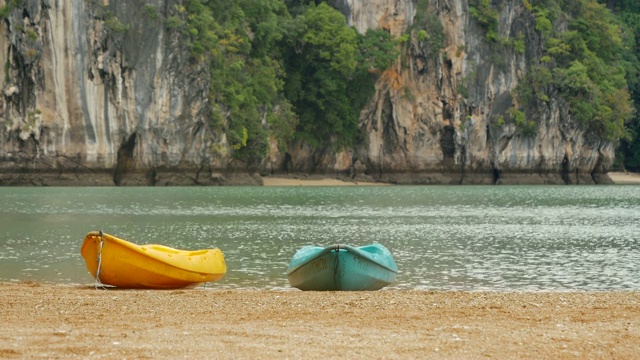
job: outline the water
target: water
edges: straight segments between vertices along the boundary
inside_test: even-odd
[[[376,186],[372,187],[114,187],[86,188],[0,187],[0,281],[30,281],[73,284],[94,284],[79,253],[84,234],[93,230],[100,230],[139,244],[156,243],[183,249],[196,249],[217,246],[223,250],[229,271],[224,279],[210,286],[218,288],[290,289],[285,274],[289,261],[297,249],[308,244],[326,245],[338,243],[357,245],[379,242],[392,250],[400,271],[396,282],[389,289],[524,291],[640,290],[640,186]]]

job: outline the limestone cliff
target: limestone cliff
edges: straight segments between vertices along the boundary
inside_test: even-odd
[[[120,1],[44,0],[40,1],[26,1],[24,6],[14,9],[2,25],[0,61],[5,64],[0,133],[0,184],[93,184],[98,185],[209,184],[224,183],[226,178],[213,170],[230,170],[229,158],[212,151],[219,142],[224,148],[224,134],[212,134],[208,127],[210,110],[208,95],[210,74],[206,65],[190,59],[189,51],[182,46],[179,32],[168,32],[158,19],[166,18],[177,11],[179,1],[169,0],[146,1],[161,13],[156,17],[147,15],[141,2]],[[255,183],[254,179],[247,177],[249,183]]]
[[[610,181],[605,174],[614,157],[614,144],[588,140],[588,136],[574,124],[562,99],[554,96],[547,102],[539,102],[527,114],[535,123],[535,135],[524,134],[513,124],[496,125],[496,119],[510,109],[517,100],[511,94],[532,64],[538,62],[544,46],[536,30],[533,16],[520,0],[500,1],[498,36],[503,39],[523,38],[525,49],[520,53],[512,49],[496,50],[494,45],[485,40],[485,33],[471,16],[468,0],[440,0],[429,2],[428,13],[436,16],[443,26],[444,42],[442,50],[430,48],[430,40],[420,41],[414,36],[404,49],[405,63],[397,61],[378,83],[376,96],[362,113],[361,124],[368,138],[368,147],[354,151],[352,158],[366,165],[366,175],[385,181],[408,183],[485,183],[605,183]],[[373,27],[383,27],[396,36],[405,33],[416,17],[416,5],[410,1],[387,1],[344,0],[341,6],[351,24],[361,32]],[[335,162],[336,169],[344,169],[352,164]]]
[[[432,0],[424,11],[440,21],[444,38],[441,49],[414,35],[403,45],[402,56],[378,81],[375,96],[361,114],[361,127],[366,135],[365,145],[337,153],[303,144],[291,145],[287,154],[281,154],[274,146],[258,170],[234,161],[224,133],[215,132],[210,125],[209,68],[191,58],[178,33],[169,30],[159,22],[178,12],[180,0],[121,1],[107,0],[27,0],[11,12],[0,27],[0,59],[3,64],[3,95],[0,101],[0,185],[26,184],[43,185],[115,185],[260,184],[256,171],[267,173],[319,173],[401,183],[489,184],[494,183],[588,183],[608,181],[606,173],[614,158],[613,144],[592,140],[573,123],[562,98],[553,97],[526,114],[535,120],[536,132],[531,137],[510,123],[497,126],[495,121],[518,101],[512,92],[529,68],[539,58],[543,44],[534,27],[533,18],[520,0],[503,0],[500,7],[499,35],[507,39],[523,36],[526,51],[502,50],[498,62],[491,44],[484,39],[484,31],[470,15],[468,0]],[[406,32],[416,18],[417,6],[412,0],[340,0],[333,3],[361,33],[370,28],[384,28],[396,37]],[[150,5],[159,12],[158,18],[144,11]]]

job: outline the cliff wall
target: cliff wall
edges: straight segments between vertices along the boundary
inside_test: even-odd
[[[611,182],[605,174],[614,159],[614,144],[589,139],[588,135],[578,127],[570,117],[567,104],[558,96],[551,96],[548,102],[539,102],[525,114],[535,125],[534,135],[524,133],[513,123],[499,124],[497,120],[516,106],[518,100],[513,94],[530,66],[539,63],[544,44],[535,29],[534,18],[521,1],[502,1],[498,4],[499,14],[498,38],[505,40],[522,39],[526,48],[521,52],[485,39],[486,33],[470,15],[470,3],[466,0],[429,1],[427,13],[438,18],[443,26],[444,43],[442,48],[434,48],[432,39],[420,41],[413,35],[403,50],[403,59],[395,63],[378,82],[376,95],[361,115],[361,125],[368,137],[367,147],[354,151],[353,157],[367,166],[354,173],[368,175],[380,180],[404,183],[445,183],[449,184],[534,183],[606,183]],[[345,0],[341,5],[350,23],[362,33],[373,27],[388,29],[396,37],[406,32],[416,17],[416,5],[410,1],[384,1]],[[349,166],[336,161],[337,169]]]
[[[0,121],[1,183],[8,184],[170,185],[175,184],[209,184],[224,183],[226,178],[212,169],[230,170],[229,158],[211,151],[217,142],[224,143],[224,134],[212,134],[208,127],[210,110],[208,99],[210,73],[203,63],[192,61],[177,32],[168,32],[159,19],[166,18],[176,11],[178,2],[170,0],[146,1],[161,13],[155,18],[144,13],[142,3],[126,1],[96,2],[84,1],[47,0],[43,1],[26,1],[26,5],[13,11],[2,25],[0,60],[5,66],[3,73],[4,82]],[[243,175],[235,182],[243,182]],[[255,179],[246,177],[251,184]]]
[[[527,118],[535,122],[535,134],[525,134],[514,123],[498,121],[518,100],[513,92],[530,66],[539,60],[543,45],[531,15],[520,0],[504,0],[499,7],[499,37],[506,39],[524,38],[525,50],[499,49],[485,38],[485,32],[470,15],[468,0],[431,0],[426,10],[409,0],[341,0],[334,4],[362,34],[369,28],[384,28],[396,37],[408,32],[420,11],[442,23],[442,46],[436,46],[433,38],[421,39],[416,34],[403,44],[401,57],[379,79],[374,97],[361,113],[360,124],[366,139],[364,145],[338,151],[295,143],[285,155],[273,147],[258,170],[234,161],[224,133],[215,132],[210,125],[209,70],[202,62],[193,61],[178,32],[168,30],[161,22],[178,12],[180,0],[126,1],[28,0],[12,11],[0,26],[0,59],[2,63],[3,95],[0,99],[0,185],[172,185],[261,184],[259,173],[317,173],[400,183],[477,184],[508,183],[608,183],[606,173],[614,158],[613,144],[592,140],[572,122],[564,100],[555,96],[527,111]],[[149,4],[159,11],[156,17],[144,12]]]

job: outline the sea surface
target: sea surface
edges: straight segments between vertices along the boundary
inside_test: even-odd
[[[229,272],[222,280],[206,285],[211,288],[291,290],[284,272],[296,250],[305,245],[351,244],[356,246],[377,242],[386,246],[393,254],[399,269],[397,281],[386,289],[493,291],[567,291],[640,290],[640,186],[632,185],[595,186],[404,186],[276,187],[0,187],[0,282],[34,282],[93,285],[94,280],[87,271],[79,250],[86,232],[99,230],[139,244],[155,243],[182,249],[221,248],[225,255]]]

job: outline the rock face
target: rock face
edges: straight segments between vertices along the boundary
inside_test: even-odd
[[[467,0],[430,1],[427,13],[442,23],[444,42],[442,49],[434,49],[430,40],[420,41],[414,36],[405,48],[406,62],[398,61],[386,72],[378,83],[376,96],[361,115],[361,125],[368,137],[367,147],[357,150],[354,158],[365,163],[367,173],[379,180],[404,183],[486,184],[497,183],[600,183],[611,182],[605,174],[614,159],[614,144],[587,140],[587,135],[574,124],[562,99],[552,96],[547,103],[539,102],[528,117],[535,122],[535,135],[525,135],[513,124],[496,125],[496,118],[510,109],[517,100],[511,95],[529,67],[537,62],[544,46],[535,29],[534,18],[521,1],[502,1],[499,10],[498,37],[505,39],[524,39],[525,49],[521,53],[510,49],[496,50],[495,45],[485,39],[485,33],[471,16]],[[351,24],[363,34],[368,28],[381,27],[398,36],[404,33],[417,17],[415,5],[410,1],[377,0],[374,4],[364,0],[344,0],[341,6]]]
[[[213,134],[208,127],[210,110],[208,96],[210,75],[205,65],[191,60],[189,50],[182,47],[178,32],[168,32],[158,19],[144,13],[142,5],[137,2],[113,1],[95,5],[92,1],[27,1],[24,8],[14,10],[3,25],[1,61],[9,66],[4,69],[4,92],[0,133],[2,184],[25,184],[61,185],[66,184],[95,185],[214,184],[227,182],[227,178],[216,170],[229,170],[229,159],[213,151],[219,143],[224,148],[224,134]],[[176,0],[156,0],[153,5],[165,19],[176,9]],[[250,176],[240,176],[234,182],[256,183]]]
[[[535,133],[527,136],[512,123],[496,125],[496,119],[514,105],[513,90],[542,52],[542,41],[534,29],[533,17],[519,0],[504,0],[500,10],[499,35],[504,38],[524,37],[525,52],[502,51],[498,62],[481,26],[470,16],[468,0],[432,0],[425,13],[442,23],[443,46],[436,48],[430,39],[421,40],[416,35],[403,45],[403,56],[379,79],[375,96],[361,113],[361,125],[367,140],[363,146],[338,152],[299,144],[290,146],[288,154],[278,154],[275,145],[259,169],[251,169],[234,161],[224,133],[217,133],[210,127],[209,70],[204,64],[192,60],[178,33],[170,31],[138,1],[92,1],[28,0],[8,16],[0,27],[0,42],[4,95],[0,101],[0,185],[176,185],[261,184],[257,171],[330,174],[353,178],[408,183],[471,184],[513,183],[601,183],[609,181],[606,173],[614,158],[614,144],[591,140],[573,122],[562,99],[553,96],[526,115],[535,121]],[[349,23],[363,33],[370,28],[384,28],[395,36],[403,35],[416,18],[416,5],[410,0],[338,0],[334,5],[346,14]],[[146,0],[145,5],[154,7],[164,19],[174,15],[180,0]]]

